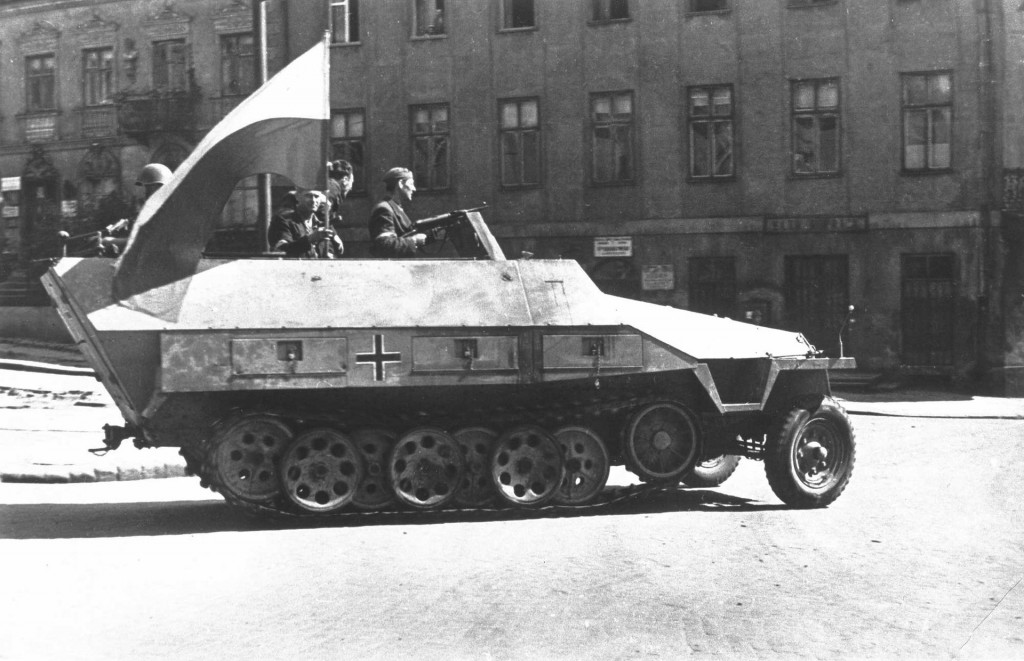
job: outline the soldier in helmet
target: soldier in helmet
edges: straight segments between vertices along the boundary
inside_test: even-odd
[[[134,219],[123,218],[117,222],[107,226],[101,231],[99,250],[100,255],[113,257],[122,253],[130,235]],[[147,200],[160,188],[171,179],[172,172],[166,165],[159,163],[149,163],[141,170],[134,184],[143,188],[143,201]]]
[[[385,198],[372,209],[369,224],[369,231],[372,243],[371,254],[376,257],[414,257],[419,253],[419,249],[427,242],[427,235],[419,232],[411,233],[415,226],[402,207],[410,201],[416,189],[412,172],[405,168],[397,167],[389,170],[383,177],[386,193]]]

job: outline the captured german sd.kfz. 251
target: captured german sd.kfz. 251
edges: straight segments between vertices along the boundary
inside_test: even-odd
[[[121,259],[66,258],[54,264],[42,280],[62,319],[120,410],[125,425],[105,427],[109,449],[130,437],[138,447],[178,446],[191,471],[230,503],[253,511],[324,515],[345,510],[468,508],[556,504],[571,508],[601,501],[611,466],[623,465],[645,483],[706,487],[718,485],[730,476],[741,456],[762,460],[772,491],[792,507],[823,507],[833,502],[848,484],[855,461],[854,435],[848,416],[830,395],[829,369],[854,367],[852,358],[823,358],[802,335],[603,294],[574,260],[508,260],[476,210],[446,218],[447,231],[471,258],[392,260],[210,259],[196,255],[185,278],[157,280],[151,288],[118,293],[118,271],[147,238],[138,225]],[[184,165],[169,186],[146,204],[168,207]]]
[[[856,448],[848,416],[829,395],[828,370],[852,361],[819,357],[802,335],[602,294],[574,260],[505,260],[479,213],[470,213],[461,222],[482,245],[488,259],[384,260],[202,260],[173,323],[119,306],[110,296],[113,262],[101,258],[63,259],[43,279],[61,316],[125,416],[125,427],[107,427],[110,446],[129,436],[140,446],[179,446],[192,471],[232,503],[255,509],[329,513],[345,508],[480,506],[495,502],[521,506],[586,504],[600,495],[612,465],[623,464],[643,481],[713,487],[730,475],[740,456],[763,459],[770,486],[781,500],[794,507],[825,507],[839,496],[850,478]]]

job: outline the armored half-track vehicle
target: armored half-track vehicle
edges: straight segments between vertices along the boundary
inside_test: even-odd
[[[854,435],[847,415],[830,396],[828,370],[853,366],[850,358],[821,358],[802,335],[603,294],[574,260],[506,260],[479,213],[461,215],[483,258],[406,260],[209,259],[201,261],[185,288],[173,282],[149,294],[178,301],[173,320],[119,304],[111,295],[115,261],[101,258],[62,259],[42,279],[62,318],[120,409],[126,424],[106,427],[108,447],[133,437],[137,446],[179,446],[192,472],[231,503],[257,511],[331,513],[347,508],[376,509],[587,504],[602,496],[610,466],[623,464],[643,482],[713,486],[727,478],[741,456],[763,460],[770,486],[781,500],[794,507],[821,507],[835,501],[849,481],[855,458]]]
[[[602,294],[575,261],[507,259],[477,210],[430,219],[421,229],[447,238],[463,258],[408,260],[213,259],[202,256],[217,216],[239,179],[258,173],[276,172],[303,186],[319,179],[329,121],[329,35],[252,94],[209,132],[164,186],[148,198],[119,259],[87,258],[60,259],[41,279],[65,324],[118,406],[125,424],[106,426],[105,447],[114,448],[130,437],[138,447],[179,446],[190,470],[233,504],[255,511],[322,515],[353,509],[563,505],[582,507],[603,499],[610,466],[623,464],[645,484],[715,486],[730,475],[740,456],[763,460],[770,486],[782,501],[796,507],[823,507],[838,498],[850,479],[856,451],[849,417],[830,396],[828,370],[854,366],[850,358],[823,358],[801,335]]]

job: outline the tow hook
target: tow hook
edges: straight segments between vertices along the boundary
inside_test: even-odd
[[[137,436],[137,429],[132,425],[123,426],[106,424],[103,426],[104,434],[104,447],[89,449],[89,452],[99,456],[103,456],[111,450],[115,450],[119,448],[123,440]]]

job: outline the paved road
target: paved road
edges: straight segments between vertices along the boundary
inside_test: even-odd
[[[0,484],[0,582],[6,595],[0,603],[0,658],[22,659],[533,658],[547,659],[720,658],[823,659],[846,658],[1024,658],[1024,505],[1018,495],[1024,479],[1024,437],[1021,420],[960,420],[853,416],[860,444],[857,465],[848,491],[829,509],[808,511],[788,510],[771,494],[759,463],[747,461],[721,490],[675,492],[592,516],[523,518],[506,516],[359,517],[332,524],[274,526],[252,521],[230,511],[189,479],[61,485]]]

